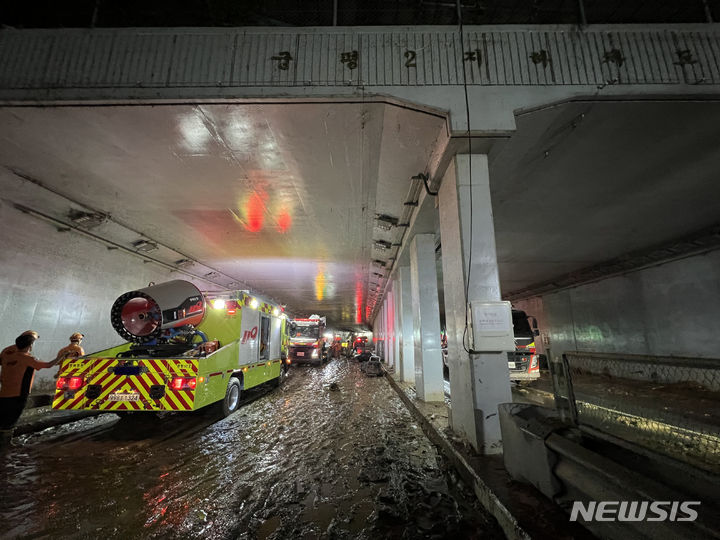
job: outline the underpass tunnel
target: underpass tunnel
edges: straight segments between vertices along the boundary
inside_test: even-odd
[[[13,323],[3,327],[5,342],[29,327],[40,331],[39,356],[51,356],[73,331],[84,330],[88,350],[116,342],[105,309],[121,291],[181,277],[192,280],[203,290],[240,288],[286,305],[289,314],[323,313],[337,328],[374,326],[384,358],[407,381],[422,371],[411,355],[427,351],[432,366],[440,348],[439,331],[448,327],[448,312],[453,312],[463,333],[447,336],[454,352],[468,346],[464,310],[449,306],[447,276],[443,276],[443,250],[454,238],[442,239],[438,202],[417,176],[442,149],[447,128],[444,116],[387,104],[267,104],[215,105],[3,107],[2,156],[4,244],[4,317]],[[712,358],[719,338],[704,331],[713,316],[717,285],[716,244],[706,241],[718,215],[717,186],[712,180],[719,165],[714,151],[716,101],[590,101],[578,100],[515,113],[516,133],[489,149],[487,163],[500,295],[539,321],[538,353],[558,358],[567,350]],[[408,336],[414,316],[403,296],[402,267],[408,268],[405,286],[410,286],[410,239],[427,235],[427,265],[434,266],[438,335],[418,348]],[[433,366],[433,399],[442,394],[437,366]],[[434,190],[449,182],[447,171],[435,175]],[[693,126],[691,133],[677,133],[681,121]]]
[[[261,63],[270,83],[259,92],[249,74],[230,71],[230,84],[200,83],[168,68],[167,88],[139,83],[107,89],[105,80],[36,81],[0,84],[0,218],[1,222],[0,337],[6,345],[28,328],[41,334],[33,353],[49,360],[73,332],[85,333],[85,351],[109,351],[107,359],[126,358],[108,315],[117,296],[174,280],[188,280],[213,299],[237,290],[235,300],[259,306],[258,327],[241,327],[236,340],[282,334],[280,322],[268,322],[273,310],[306,322],[322,317],[345,336],[372,331],[372,347],[400,398],[447,420],[453,439],[474,457],[485,456],[497,467],[502,454],[507,471],[567,510],[571,496],[600,499],[606,486],[587,476],[594,471],[626,472],[610,463],[636,464],[638,475],[652,476],[655,460],[673,460],[661,477],[665,486],[691,497],[693,482],[705,497],[720,466],[717,352],[720,339],[711,329],[719,296],[720,156],[716,151],[718,107],[712,84],[689,78],[700,67],[681,56],[682,83],[661,71],[660,83],[641,70],[631,82],[608,78],[621,73],[618,56],[598,55],[598,81],[586,72],[582,84],[553,64],[544,53],[521,54],[529,71],[507,71],[500,83],[473,58],[470,86],[443,64],[414,85],[390,69],[385,73],[341,55],[335,74],[293,80],[276,58]],[[338,361],[293,382],[296,396],[322,385],[322,401],[333,404],[335,374],[359,396],[365,388],[359,367]],[[235,379],[234,409],[248,379],[232,370],[212,370],[208,377]],[[386,416],[407,441],[418,427],[404,414]],[[329,438],[320,449],[330,448],[343,426],[314,417]],[[35,390],[51,392],[56,384],[52,370],[40,371]],[[572,434],[566,437],[531,432],[545,421]],[[540,413],[516,402],[534,399],[553,405]],[[372,392],[392,408],[400,407],[377,384]],[[260,33],[243,37],[250,50],[266,37]],[[184,373],[177,389],[200,382]],[[284,409],[292,399],[276,394],[273,403]],[[388,55],[407,42],[386,40]],[[261,355],[253,368],[276,369]],[[354,411],[358,431],[369,415]],[[433,35],[449,51],[457,42]],[[282,345],[276,340],[270,353],[279,357]],[[646,492],[665,496],[653,483]]]

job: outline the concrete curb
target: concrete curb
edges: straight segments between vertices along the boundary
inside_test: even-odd
[[[519,525],[517,520],[490,488],[475,471],[465,459],[422,413],[392,377],[385,371],[386,379],[406,405],[413,416],[421,426],[426,435],[445,455],[458,471],[465,482],[472,487],[475,494],[480,503],[494,516],[508,539],[513,540],[530,540],[531,536]]]

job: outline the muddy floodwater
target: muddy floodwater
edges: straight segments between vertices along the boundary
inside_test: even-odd
[[[123,421],[109,414],[18,438],[21,444],[0,458],[0,537],[85,538],[398,538],[504,538],[495,521],[478,505],[471,493],[458,482],[384,378],[367,378],[354,363],[336,359],[323,367],[294,368],[280,388],[248,394],[240,412],[219,421],[208,413]]]

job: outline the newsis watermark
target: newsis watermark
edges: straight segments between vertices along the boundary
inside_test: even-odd
[[[692,507],[700,507],[701,501],[590,501],[586,503],[574,500],[569,521],[578,521],[579,517],[584,522],[606,522],[611,521],[628,522],[649,521],[647,522],[674,521],[680,522],[689,521],[695,521],[698,517],[698,512]]]

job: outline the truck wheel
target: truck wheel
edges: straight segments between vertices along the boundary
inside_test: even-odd
[[[227,417],[239,409],[241,393],[241,388],[239,380],[235,377],[231,378],[227,388],[225,397],[221,403],[221,409],[223,416]]]

